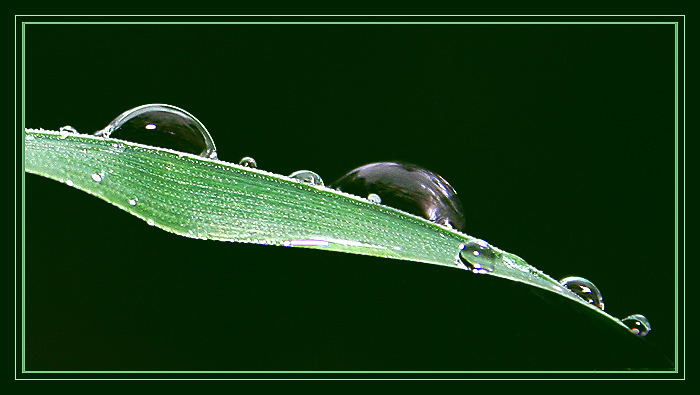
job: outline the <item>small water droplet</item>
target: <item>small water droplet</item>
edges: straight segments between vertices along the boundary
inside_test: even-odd
[[[102,175],[97,173],[93,173],[91,176],[91,177],[94,182],[101,183],[103,179]]]
[[[65,184],[69,186],[73,186],[74,184],[72,180],[70,179],[66,179]]]
[[[633,314],[621,320],[629,329],[633,334],[640,336],[645,336],[651,331],[651,327],[650,323],[646,317],[640,314]]]
[[[379,195],[372,193],[370,193],[367,197],[368,200],[373,203],[380,204],[381,202],[381,198]]]
[[[604,310],[604,306],[602,294],[594,284],[585,278],[579,277],[567,277],[561,280],[560,279],[560,284],[587,302],[597,307],[602,310]]]
[[[139,200],[138,198],[131,198],[133,199],[129,199],[128,202],[131,206],[136,206],[138,204]]]
[[[244,157],[239,161],[239,165],[252,168],[257,168],[257,163],[254,158],[250,157]]]
[[[63,133],[78,134],[77,130],[71,126],[70,125],[66,125],[59,128],[59,132]]]
[[[151,226],[154,226],[155,224],[154,220],[149,218],[147,221],[147,224]]]
[[[289,177],[297,180],[301,182],[313,185],[321,186],[325,185],[322,179],[317,173],[307,170],[299,170],[289,175]]]
[[[209,133],[202,123],[189,113],[177,107],[165,104],[147,104],[126,111],[113,120],[105,129],[98,131],[96,135],[120,139],[137,143],[189,153],[213,159],[217,157],[215,145]]]
[[[399,162],[378,162],[368,164],[352,170],[331,184],[331,187],[359,196],[367,196],[372,193],[380,196],[383,204],[427,219],[454,229],[464,229],[465,219],[461,203],[456,192],[445,179],[433,172],[415,165]]]
[[[32,141],[34,140],[34,136],[29,135],[25,135],[25,141]]]
[[[488,243],[482,240],[473,240],[461,245],[459,256],[460,260],[468,269],[475,273],[482,274],[494,271],[495,263],[500,257],[500,254],[495,251]]]
[[[126,148],[124,144],[118,143],[113,143],[112,146],[113,150],[117,151],[118,152],[124,152]]]

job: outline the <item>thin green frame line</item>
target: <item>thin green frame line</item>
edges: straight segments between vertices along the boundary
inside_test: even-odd
[[[26,291],[25,250],[25,238],[23,233],[22,242],[22,324],[22,372],[26,372],[26,349],[25,351],[26,343],[26,316],[25,311],[26,295]],[[26,36],[25,25],[23,22],[22,27],[22,90],[22,118],[21,122],[22,126],[22,133],[24,133],[25,127],[25,72],[25,40]],[[23,203],[26,201],[25,198],[25,181],[26,175],[23,175],[22,180],[22,193]],[[23,204],[22,207],[22,214],[23,232],[25,228],[25,205]],[[22,162],[24,168],[24,149],[22,151]],[[24,147],[24,141],[22,141],[23,147]]]
[[[91,381],[110,380],[148,380],[152,381],[175,380],[227,380],[250,381],[268,380],[273,381],[336,381],[341,380],[345,381],[350,380],[383,381],[458,381],[475,380],[479,381],[494,380],[493,378],[362,378],[358,379],[346,378],[268,378],[264,379],[254,378],[20,378],[17,380],[72,380],[83,381],[87,380]],[[499,378],[496,380],[515,380],[520,381],[543,380],[540,378]],[[630,380],[625,378],[597,378],[594,380],[609,381],[615,381]],[[577,380],[582,380],[579,378],[548,378],[548,380],[564,381]],[[685,380],[680,378],[665,379],[649,378],[643,380],[653,381],[664,380],[662,381],[677,380]]]
[[[178,22],[166,21],[122,21],[118,22],[104,21],[74,21],[57,22],[49,21],[45,22],[35,21],[28,21],[22,23],[30,24],[53,25],[59,24],[90,25],[131,25],[138,24],[187,25],[224,25],[235,24],[246,25],[250,24],[283,25],[371,25],[375,24],[380,25],[390,24],[403,25],[439,25],[446,24],[453,25],[458,24],[489,25],[565,25],[574,24],[611,25],[631,24],[634,25],[649,25],[662,24],[671,25],[678,22],[608,22],[604,21],[596,22],[575,21],[569,22],[528,22],[524,21],[502,22],[487,22],[471,21],[467,22],[457,21],[444,22],[434,21],[413,22],[373,21],[356,22],[346,21],[340,21],[336,22],[328,21],[306,21],[302,22],[296,21],[273,21],[255,22],[233,21],[213,21],[209,22],[193,21],[182,21]]]
[[[683,115],[683,136],[685,142],[685,117],[686,111],[685,90],[685,69],[686,71],[685,62],[685,53],[686,55],[685,46],[685,16],[683,16],[683,22],[684,20],[683,29],[684,44],[683,51],[684,56],[683,59],[684,63],[683,67],[684,77],[684,87],[683,91],[684,95],[683,105],[684,110]],[[684,159],[683,166],[684,171],[683,174],[684,187],[685,185],[685,144],[683,148]],[[685,237],[685,221],[684,219],[683,245],[684,259],[685,257],[685,244],[686,246]],[[685,190],[684,188],[683,198],[683,212],[685,215]],[[684,287],[684,301],[686,300],[685,295],[685,275],[683,279]],[[684,322],[684,345],[686,344],[685,339],[685,319]],[[686,314],[685,306],[684,302],[684,318]],[[685,365],[685,352],[684,354],[684,367]],[[684,274],[685,272],[685,260],[684,262]],[[677,343],[676,339],[676,348],[678,348]],[[678,314],[675,319],[678,320]]]
[[[678,186],[678,97],[678,23],[674,28],[674,35],[675,39],[674,54],[675,59],[674,64],[674,80],[675,84],[674,97],[674,110],[675,114],[674,127],[674,186],[674,210],[675,214],[674,219],[674,261],[675,265],[674,284],[674,291],[675,334],[674,345],[675,349],[674,364],[677,370],[678,362],[678,337],[679,333],[678,316]]]
[[[296,374],[300,373],[313,374],[326,374],[330,373],[345,374],[365,373],[386,374],[411,373],[450,374],[458,373],[493,374],[511,374],[534,373],[553,374],[551,373],[582,374],[598,373],[607,374],[632,374],[641,373],[641,371],[554,371],[550,372],[546,371],[494,371],[490,370],[478,371],[412,371],[408,370],[404,371],[377,371],[355,370],[304,371],[302,370],[278,371],[228,371],[224,370],[218,371],[189,371],[185,370],[157,371],[135,371],[124,370],[116,371],[52,371],[39,370],[23,372],[31,374],[65,374],[69,373],[88,374],[111,374],[115,373],[120,374],[130,373],[141,374],[161,374],[184,373],[196,373],[200,374],[223,373],[256,374],[278,373],[281,374]],[[642,373],[676,374],[671,370],[651,370]]]
[[[573,14],[533,14],[529,15],[505,14],[500,15],[496,14],[370,14],[366,15],[358,14],[291,14],[287,15],[281,14],[179,14],[93,14],[89,15],[71,14],[57,15],[35,14],[18,14],[15,16],[39,16],[62,17],[68,16],[83,17],[118,17],[129,16],[134,17],[151,16],[174,17],[229,17],[233,16],[240,17],[466,17],[528,17],[612,17],[669,17],[686,16],[683,14],[658,14],[654,15],[646,14],[615,14],[591,15],[583,14],[579,15]]]
[[[296,373],[314,374],[319,373],[374,373],[378,374],[387,373],[451,373],[488,373],[509,374],[529,373],[542,374],[559,373],[563,374],[598,373],[608,374],[613,373],[678,373],[678,219],[678,47],[678,22],[590,22],[580,21],[558,22],[522,22],[518,21],[504,22],[393,22],[389,21],[377,22],[185,22],[80,22],[48,22],[22,21],[22,131],[25,127],[25,25],[42,24],[205,24],[558,24],[674,24],[675,54],[675,186],[675,310],[676,315],[675,360],[674,369],[665,371],[30,371],[26,371],[25,332],[25,317],[26,283],[24,254],[25,250],[25,239],[23,234],[22,244],[22,374],[64,374],[69,373],[88,374],[92,373],[113,374],[135,373],[158,374],[189,373],[196,374],[219,373]],[[649,16],[682,16],[685,22],[685,15],[518,15],[522,16],[630,16],[634,17]],[[370,380],[482,380],[478,378],[434,378],[409,379],[372,379]],[[519,16],[517,15],[357,15],[361,16]],[[232,380],[227,378],[216,378],[208,379],[188,378],[183,380]],[[124,16],[122,15],[50,15],[55,16]],[[55,378],[61,380],[113,380],[111,379],[93,379]],[[22,199],[25,200],[25,175],[22,179]],[[287,16],[285,15],[236,15],[240,16]],[[25,223],[25,209],[22,205],[22,223]],[[345,380],[343,379],[302,379],[293,380]],[[15,15],[15,23],[18,16],[43,16],[41,15]],[[15,294],[15,329],[16,327],[16,311],[17,307]],[[602,380],[627,380],[625,379],[603,378]],[[259,380],[255,379],[234,378],[233,380]],[[684,90],[684,122],[685,120],[685,88]],[[321,16],[319,15],[287,15],[291,16]],[[322,15],[326,16],[356,16],[354,15]],[[137,380],[173,380],[171,379],[148,379]],[[159,15],[169,17],[183,15]],[[15,38],[15,65],[16,63],[16,42]],[[15,69],[15,92],[17,83]],[[684,170],[685,168],[685,146],[684,148]],[[15,104],[15,125],[16,123],[16,101]],[[265,379],[268,380],[290,380],[286,379]],[[684,59],[684,79],[685,77],[685,57]],[[24,164],[24,152],[21,158]],[[15,192],[16,190],[16,172],[15,174]],[[683,31],[685,38],[685,23]],[[17,348],[15,341],[15,356]],[[17,271],[15,266],[15,280]]]

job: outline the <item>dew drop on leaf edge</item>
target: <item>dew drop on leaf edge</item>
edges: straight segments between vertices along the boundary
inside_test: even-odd
[[[643,315],[639,314],[633,314],[621,320],[629,329],[633,334],[640,336],[645,336],[651,331],[651,327],[650,323],[647,318]]]
[[[419,216],[431,221],[459,230],[464,229],[465,219],[462,204],[453,187],[442,177],[431,171],[413,164],[401,162],[376,162],[361,166],[350,171],[329,185],[344,192],[364,197],[374,194],[380,197],[382,204]]]
[[[500,258],[500,254],[493,249],[488,243],[482,240],[472,240],[460,246],[459,259],[468,269],[475,273],[480,274],[491,272],[493,271],[496,265],[496,261]]]
[[[590,281],[584,278],[572,276],[564,278],[560,281],[561,286],[569,290],[588,303],[593,305],[602,310],[604,310],[604,304],[602,294],[596,286]]]
[[[300,170],[296,171],[289,175],[289,177],[301,182],[306,183],[312,185],[323,186],[324,183],[321,177],[316,173],[312,171],[306,170]]]
[[[191,114],[180,108],[166,104],[147,104],[127,110],[116,118],[105,128],[97,132],[97,135],[163,148],[171,149],[175,151],[184,152],[210,158],[216,158],[217,156],[215,144],[205,126]]]

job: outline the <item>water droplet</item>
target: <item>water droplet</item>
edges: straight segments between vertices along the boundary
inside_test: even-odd
[[[101,175],[97,173],[93,173],[91,176],[91,177],[94,182],[101,183],[103,179],[102,175]]]
[[[147,221],[147,224],[151,226],[154,226],[155,224],[154,220],[149,218]]]
[[[437,223],[457,229],[464,229],[465,219],[461,203],[456,192],[445,179],[433,172],[415,165],[399,162],[379,162],[365,165],[352,170],[330,185],[345,192],[361,196],[367,196],[371,193],[381,196],[382,203],[400,210],[405,211]]]
[[[308,184],[320,186],[325,185],[322,179],[317,173],[307,170],[299,170],[289,175],[289,177]]]
[[[128,202],[131,206],[136,206],[138,203],[139,199],[137,198],[131,198],[133,199],[129,199]]]
[[[633,333],[639,336],[645,336],[651,331],[651,327],[650,323],[646,317],[640,314],[636,314],[625,317],[622,321],[629,329]]]
[[[78,134],[77,130],[71,126],[70,125],[66,125],[59,128],[59,132],[63,133]]]
[[[66,179],[65,184],[69,186],[73,186],[74,184],[72,180],[70,179]]]
[[[120,139],[137,143],[184,152],[211,158],[217,157],[214,143],[209,133],[201,122],[187,112],[177,107],[165,104],[147,104],[126,111],[113,120],[105,129],[98,131],[96,135]]]
[[[25,135],[25,141],[32,141],[34,140],[34,136],[29,135]]]
[[[379,195],[372,193],[370,193],[367,197],[367,199],[371,202],[378,204],[382,203],[381,202],[381,198]]]
[[[254,158],[250,157],[244,157],[239,161],[239,165],[252,168],[257,168],[257,163]]]
[[[459,256],[461,262],[471,271],[480,274],[494,271],[495,263],[500,257],[500,254],[495,251],[488,243],[482,240],[473,240],[461,245]]]
[[[112,146],[113,150],[117,151],[118,152],[124,152],[126,148],[124,144],[118,143],[113,143]]]
[[[577,277],[567,277],[561,280],[560,279],[560,284],[587,302],[594,305],[604,311],[604,306],[602,294],[594,284],[585,278]]]

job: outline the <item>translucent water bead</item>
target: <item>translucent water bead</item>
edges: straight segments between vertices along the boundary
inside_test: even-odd
[[[567,277],[559,281],[563,287],[568,289],[587,302],[594,305],[602,310],[604,309],[603,297],[601,293],[595,285],[587,279],[580,277]]]
[[[378,162],[369,164],[353,169],[331,184],[331,187],[359,196],[365,197],[373,194],[380,197],[382,204],[423,217],[431,221],[457,229],[463,229],[465,221],[462,205],[456,192],[448,182],[437,174],[428,170],[415,165],[399,162]]]
[[[99,135],[182,152],[198,155],[209,158],[216,158],[217,154],[214,142],[204,125],[193,116],[184,110],[168,104],[149,104],[133,108],[123,113],[116,118],[104,129],[95,133]]]

